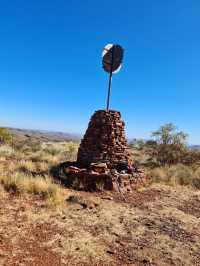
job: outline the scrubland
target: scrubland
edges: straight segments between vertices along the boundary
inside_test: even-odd
[[[8,266],[15,265],[27,266],[56,265],[153,265],[161,266],[172,265],[179,266],[200,265],[200,166],[198,160],[193,164],[187,165],[180,163],[169,165],[159,165],[153,164],[144,148],[132,147],[132,154],[139,167],[144,168],[148,176],[148,184],[125,196],[125,201],[118,192],[101,192],[91,193],[67,189],[52,178],[50,169],[61,162],[68,160],[75,160],[79,143],[70,141],[62,142],[30,141],[0,145],[0,265]]]

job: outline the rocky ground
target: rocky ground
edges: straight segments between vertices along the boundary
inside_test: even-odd
[[[0,190],[0,266],[11,266],[76,265],[141,265],[164,266],[168,265],[181,266],[195,266],[200,265],[200,192],[182,187],[173,188],[165,185],[153,185],[128,195],[124,200],[119,193],[94,193],[78,192],[66,189],[65,193],[66,201],[63,207],[55,208],[49,208],[39,196],[26,195],[20,196]]]

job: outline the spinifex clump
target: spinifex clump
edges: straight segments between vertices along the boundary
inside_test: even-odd
[[[91,118],[88,128],[81,142],[78,153],[77,162],[68,162],[64,163],[60,166],[59,177],[64,181],[66,185],[71,186],[75,188],[87,190],[97,190],[101,189],[111,190],[130,191],[137,186],[145,181],[145,177],[142,171],[135,168],[130,155],[125,135],[125,123],[121,120],[121,116],[120,112],[109,110],[110,111],[102,110],[97,110]]]

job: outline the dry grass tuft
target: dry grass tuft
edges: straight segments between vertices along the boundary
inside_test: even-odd
[[[195,171],[192,167],[183,165],[181,164],[180,164],[168,167],[163,167],[155,168],[149,171],[149,176],[151,180],[151,182],[160,183],[164,183],[168,185],[177,186],[177,185],[186,186],[192,187],[196,189],[200,189],[200,168],[197,168]]]
[[[14,155],[15,151],[11,146],[7,145],[1,145],[0,148],[0,156],[3,157],[10,157],[10,156]]]
[[[20,195],[27,193],[40,196],[41,199],[44,199],[49,206],[60,206],[64,204],[64,191],[60,185],[54,183],[52,179],[49,175],[49,169],[54,165],[66,160],[75,160],[79,143],[72,142],[34,142],[30,142],[22,143],[16,143],[16,145],[12,147],[7,145],[0,146],[0,182],[4,190]]]
[[[31,161],[24,160],[20,160],[17,164],[18,170],[20,171],[28,174],[29,173],[35,172],[36,171],[36,167],[34,163]]]
[[[1,175],[0,178],[0,182],[5,190],[9,192],[15,193],[17,195],[22,195],[25,193],[27,193],[40,196],[41,199],[46,200],[47,200],[48,205],[55,206],[59,205],[64,204],[64,195],[63,190],[59,185],[54,183],[51,178],[47,176],[45,177],[38,176],[34,177],[18,172],[15,172],[17,173],[8,176],[6,175]]]

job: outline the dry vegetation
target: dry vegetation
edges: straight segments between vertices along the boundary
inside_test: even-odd
[[[29,194],[38,195],[43,199],[56,205],[59,204],[63,204],[64,200],[63,195],[63,190],[60,185],[55,183],[49,173],[51,168],[55,165],[65,160],[75,160],[78,146],[78,143],[69,142],[53,143],[48,142],[42,143],[31,143],[19,146],[19,144],[15,147],[7,145],[0,145],[0,181],[1,185],[6,191],[14,193],[16,195],[23,195],[27,193]]]
[[[151,183],[162,183],[174,186],[179,185],[184,186],[188,186],[195,189],[200,189],[200,150],[191,150],[186,144],[186,139],[187,135],[181,131],[177,133],[177,128],[173,124],[169,123],[159,128],[157,131],[153,132],[152,136],[156,136],[156,140],[143,141],[139,141],[132,145],[132,151],[133,157],[137,165],[145,168],[148,175]]]
[[[200,265],[200,229],[200,168],[197,162],[188,166],[181,164],[151,167],[148,166],[149,158],[143,149],[134,148],[133,153],[139,164],[145,166],[149,176],[149,184],[126,196],[126,202],[121,198],[120,194],[108,192],[94,193],[79,192],[67,189],[55,182],[50,175],[51,167],[65,160],[75,160],[77,151],[78,143],[74,142],[27,142],[1,144],[0,150],[0,265],[11,266],[73,265],[118,265],[187,266]]]

